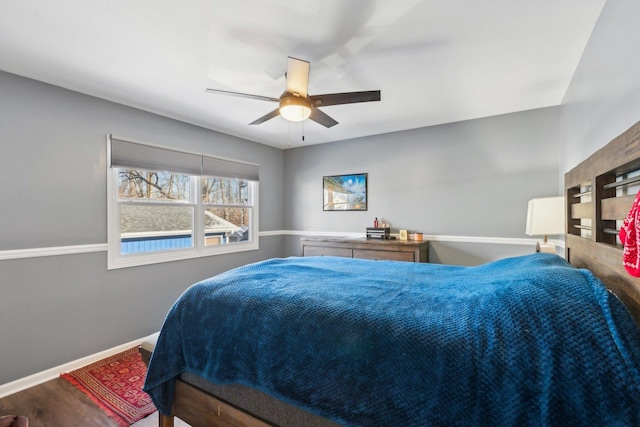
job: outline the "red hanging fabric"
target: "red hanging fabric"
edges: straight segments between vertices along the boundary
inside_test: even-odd
[[[623,253],[623,265],[629,274],[636,277],[640,277],[640,191],[639,191],[633,204],[619,231],[619,237],[624,248]]]

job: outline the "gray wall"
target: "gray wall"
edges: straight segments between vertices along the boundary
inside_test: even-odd
[[[534,197],[559,195],[558,164],[559,152],[557,107],[542,109],[352,140],[285,150],[285,228],[298,231],[364,232],[366,226],[371,226],[375,216],[391,222],[393,232],[402,229],[437,235],[524,238],[527,202]],[[327,175],[368,172],[368,212],[323,212],[322,207],[322,176]],[[431,261],[458,264],[476,264],[497,258],[506,253],[514,255],[531,252],[532,247],[490,248],[486,245],[441,243],[431,246]],[[291,236],[285,246],[286,252],[296,254],[297,244]]]
[[[585,158],[640,120],[640,39],[640,27],[637,22],[640,17],[640,3],[636,0],[616,0],[606,2],[563,102],[561,118],[561,138],[562,144],[561,173],[567,172]]]
[[[6,73],[0,72],[0,251],[106,243],[106,134],[111,133],[130,138],[253,162],[260,164],[260,230],[280,230],[283,226],[283,152],[279,150]],[[249,262],[282,255],[282,237],[261,237],[258,251],[107,271],[106,252],[22,259],[0,260],[0,385],[124,343],[158,330],[169,307],[185,289],[196,281]]]

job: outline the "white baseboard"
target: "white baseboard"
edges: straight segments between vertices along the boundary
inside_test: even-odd
[[[77,369],[127,350],[138,345],[143,342],[146,337],[138,339],[103,351],[98,353],[81,358],[23,378],[1,385],[0,386],[0,398],[7,396],[56,378],[62,373],[70,372]]]

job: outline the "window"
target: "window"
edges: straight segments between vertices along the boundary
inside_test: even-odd
[[[249,182],[237,179],[213,177],[201,177],[202,205],[204,209],[204,217],[205,245],[225,244],[231,242],[240,242],[249,240],[251,209],[249,205]]]
[[[193,248],[193,235],[195,219],[194,207],[190,195],[191,179],[189,175],[131,169],[117,169],[117,200],[119,208],[120,242],[120,255],[126,255],[182,248]]]
[[[257,186],[258,166],[241,162],[182,152],[108,136],[108,150],[111,163],[109,169],[109,205],[108,224],[109,268],[115,268],[257,249],[258,245],[257,214]]]

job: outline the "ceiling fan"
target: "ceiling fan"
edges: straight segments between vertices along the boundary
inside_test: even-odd
[[[309,75],[310,63],[296,58],[288,57],[286,76],[286,91],[278,98],[213,89],[206,89],[206,93],[213,93],[236,96],[279,103],[279,108],[274,110],[249,124],[252,125],[261,124],[279,115],[290,121],[302,121],[308,118],[328,128],[338,124],[338,122],[317,108],[319,107],[364,102],[381,101],[380,90],[370,91],[338,93],[319,95],[311,95],[307,94]]]

